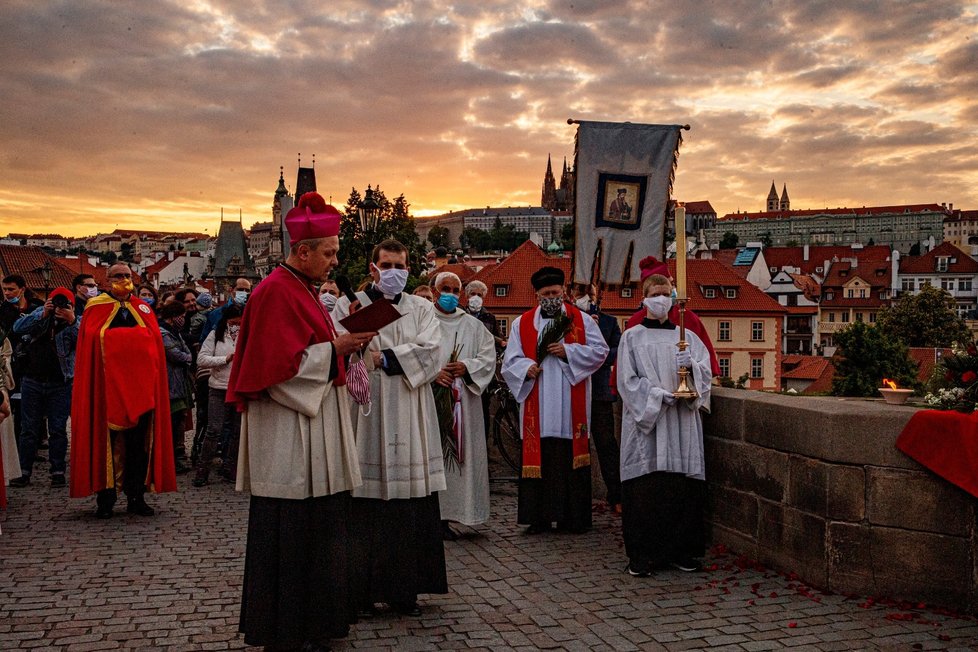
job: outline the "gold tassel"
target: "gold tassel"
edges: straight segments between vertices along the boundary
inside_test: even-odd
[[[577,469],[590,466],[590,454],[584,455],[576,456],[573,461],[573,468]]]
[[[542,478],[541,467],[539,466],[524,466],[522,469],[522,478],[527,479],[537,479]]]

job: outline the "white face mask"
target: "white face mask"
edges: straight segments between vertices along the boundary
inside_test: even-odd
[[[337,299],[334,295],[328,292],[323,292],[325,293],[320,294],[320,299],[322,303],[328,312],[332,312],[333,309],[336,303]]]
[[[667,316],[672,305],[672,301],[671,297],[665,296],[656,296],[643,298],[643,304],[654,319],[662,320]]]
[[[407,269],[380,269],[375,266],[373,266],[379,273],[379,280],[376,284],[377,289],[385,295],[391,296],[396,295],[404,290],[409,273]]]
[[[477,312],[481,309],[483,305],[483,301],[481,296],[477,295],[473,295],[468,298],[468,308],[473,312]]]
[[[94,298],[99,295],[99,291],[98,287],[86,287],[86,293],[89,298]]]
[[[575,304],[580,310],[585,311],[589,310],[591,305],[590,299],[586,296],[582,296],[575,300]]]

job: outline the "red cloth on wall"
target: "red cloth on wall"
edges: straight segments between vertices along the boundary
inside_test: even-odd
[[[936,474],[970,493],[978,498],[978,412],[965,414],[953,411],[922,410],[914,414],[901,433],[896,443],[898,449]]]

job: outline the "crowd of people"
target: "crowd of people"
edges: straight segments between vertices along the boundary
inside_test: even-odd
[[[530,277],[539,305],[515,319],[506,338],[483,302],[488,287],[444,271],[408,294],[409,251],[396,240],[384,240],[372,251],[368,281],[356,290],[328,278],[338,262],[340,213],[315,193],[307,193],[284,219],[291,240],[289,257],[253,290],[248,279],[237,279],[224,305],[188,287],[160,294],[150,286],[133,286],[131,268],[121,263],[108,268],[109,288],[102,294],[91,276],[76,277],[74,291],[59,288],[44,303],[30,296],[21,277],[3,278],[0,452],[8,471],[11,446],[19,451],[14,487],[30,485],[45,421],[52,487],[69,485],[71,497],[96,496],[96,517],[111,518],[119,490],[126,494],[128,512],[151,517],[144,493],[175,491],[177,473],[193,471],[192,487],[205,488],[215,468],[250,497],[240,628],[246,643],[273,649],[326,650],[330,639],[345,636],[353,623],[385,613],[419,616],[418,596],[449,592],[444,542],[458,539],[460,526],[476,527],[489,521],[488,387],[504,382],[520,405],[522,452],[517,518],[530,536],[553,530],[582,533],[592,525],[591,437],[613,511],[622,515],[628,573],[641,578],[664,566],[696,571],[704,546],[702,522],[704,466],[701,412],[707,410],[716,362],[708,339],[687,311],[686,345],[682,348],[667,266],[652,258],[641,261],[643,304],[623,333],[616,319],[600,311],[593,286],[567,283],[562,270],[545,266]],[[696,397],[678,399],[674,394],[680,368],[689,369]],[[70,474],[66,483],[67,428],[71,418]],[[132,361],[139,359],[142,373],[132,374]]]

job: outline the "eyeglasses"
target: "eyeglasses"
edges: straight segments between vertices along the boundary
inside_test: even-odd
[[[96,283],[94,282],[90,282],[92,283],[82,283],[81,285],[85,286],[86,287],[98,287]]]

